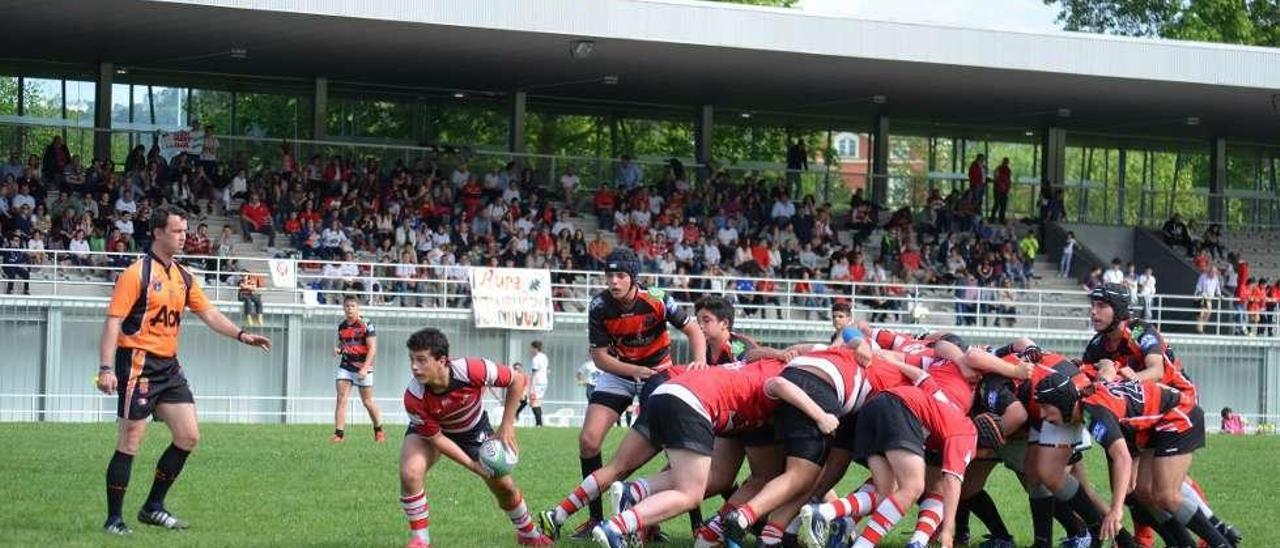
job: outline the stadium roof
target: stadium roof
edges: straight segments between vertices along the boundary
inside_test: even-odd
[[[815,15],[793,10],[671,0],[207,0],[21,0],[8,8],[4,54],[8,61],[38,59],[90,66],[102,60],[133,69],[300,80],[323,76],[335,82],[466,90],[500,97],[518,88],[566,102],[687,108],[708,103],[727,112],[745,111],[789,121],[831,119],[865,120],[882,108],[899,128],[932,123],[1034,129],[1053,123],[1074,131],[1170,137],[1219,137],[1280,144],[1280,49],[1064,33],[1021,33]],[[594,40],[594,48],[586,59],[572,59],[569,46],[574,39]],[[603,84],[604,76],[618,76],[616,85]]]

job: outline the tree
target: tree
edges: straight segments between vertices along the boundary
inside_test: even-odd
[[[1066,30],[1113,34],[1129,36],[1156,36],[1164,38],[1261,46],[1280,47],[1280,0],[1190,0],[1175,2],[1164,0],[1044,0],[1047,5],[1059,4],[1060,10],[1058,21],[1063,23]]]

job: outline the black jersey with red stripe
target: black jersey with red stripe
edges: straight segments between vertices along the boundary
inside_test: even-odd
[[[1092,380],[1071,360],[1060,354],[1044,352],[1039,362],[1032,365],[1029,379],[1014,381],[1016,397],[1027,410],[1029,424],[1035,428],[1039,428],[1042,420],[1039,404],[1033,396],[1034,389],[1042,379],[1054,373],[1060,373],[1070,378],[1078,389],[1087,386]],[[1020,363],[1020,358],[1015,354],[1009,354],[1000,359],[1015,364]]]
[[[1117,369],[1128,367],[1135,371],[1141,371],[1147,368],[1145,358],[1149,355],[1161,355],[1164,365],[1163,375],[1158,381],[1181,391],[1196,395],[1197,389],[1183,370],[1181,360],[1168,345],[1156,328],[1140,320],[1135,319],[1124,322],[1116,328],[1122,336],[1116,341],[1110,340],[1105,333],[1099,333],[1087,344],[1083,357],[1083,363],[1094,366],[1098,361],[1106,359],[1114,361]]]
[[[1186,432],[1193,427],[1190,417],[1192,409],[1196,406],[1193,396],[1166,385],[1152,381],[1133,381],[1093,383],[1094,392],[1081,399],[1083,412],[1088,416],[1091,435],[1104,447],[1108,447],[1117,440],[1124,439],[1132,446],[1143,447],[1147,438],[1156,431]]]
[[[760,346],[754,339],[736,332],[730,332],[730,337],[719,345],[707,344],[706,364],[711,365],[722,365],[743,360],[747,351]]]
[[[596,295],[591,302],[588,319],[589,344],[593,348],[607,348],[610,354],[627,363],[640,366],[655,367],[670,362],[670,338],[667,332],[667,323],[679,330],[689,324],[692,320],[673,298],[660,289],[637,286],[636,297],[630,305],[625,307],[606,290]]]
[[[368,338],[376,336],[376,331],[373,325],[362,318],[353,321],[343,320],[338,327],[338,342],[341,360],[340,367],[351,372],[358,372],[367,358],[369,349]]]

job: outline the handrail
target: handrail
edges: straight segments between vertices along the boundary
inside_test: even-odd
[[[856,312],[901,323],[949,326],[939,316],[975,326],[991,323],[1040,328],[1070,326],[1085,329],[1089,306],[1084,291],[985,287],[977,287],[977,299],[957,299],[958,286],[731,276],[640,274],[641,282],[663,289],[685,304],[707,295],[726,295],[735,301],[743,316],[784,319],[822,319],[835,301],[847,301]],[[238,256],[184,256],[179,256],[202,281],[213,301],[236,302],[238,276],[246,272],[266,278],[270,260],[293,261],[298,282],[298,287],[262,287],[259,294],[272,296],[273,302],[304,303],[310,298],[354,294],[373,305],[470,311],[470,271],[474,266],[332,261]],[[4,285],[24,283],[10,275],[9,268],[25,269],[31,277],[29,283],[56,295],[85,293],[74,288],[97,288],[104,293],[112,286],[115,275],[141,254],[135,253],[92,252],[76,253],[63,250],[36,250],[0,248],[0,254],[17,250],[34,259],[43,254],[42,262],[6,266]],[[553,303],[559,312],[584,312],[593,295],[605,288],[601,271],[551,270]],[[1200,309],[1177,304],[1200,302],[1195,295],[1157,294],[1150,304],[1140,299],[1133,307],[1136,315],[1145,315],[1161,325],[1195,326],[1197,321],[1172,319],[1188,313],[1193,319]],[[1213,298],[1210,319],[1204,324],[1211,332],[1230,333],[1238,326],[1234,297]],[[357,275],[331,275],[313,268],[321,264],[354,265]],[[394,275],[398,266],[413,266],[418,277],[404,278]],[[774,289],[760,288],[761,281],[772,284]]]

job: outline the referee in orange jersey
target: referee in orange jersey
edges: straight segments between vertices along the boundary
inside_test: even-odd
[[[100,348],[101,363],[96,385],[106,394],[118,393],[118,441],[106,473],[108,517],[103,529],[109,534],[124,535],[132,532],[122,518],[122,504],[129,481],[133,459],[144,436],[148,418],[154,414],[168,426],[173,440],[158,462],[151,491],[137,518],[140,522],[170,529],[185,529],[188,524],[172,515],[164,506],[165,495],[181,471],[199,436],[194,399],[176,356],[183,309],[189,308],[215,332],[269,352],[272,343],[267,337],[245,333],[211,304],[191,273],[173,259],[184,247],[188,224],[184,210],[168,205],[157,208],[148,222],[153,240],[148,254],[128,267],[116,282],[107,313]]]

